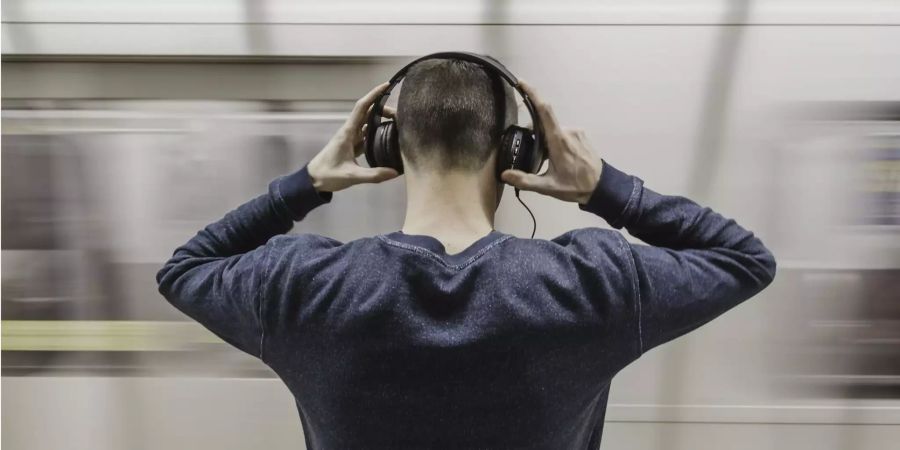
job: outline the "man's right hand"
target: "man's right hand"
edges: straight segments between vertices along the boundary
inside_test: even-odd
[[[540,175],[527,173],[519,170],[507,170],[501,173],[501,178],[504,182],[522,190],[538,192],[561,200],[584,204],[588,202],[599,180],[602,169],[602,160],[594,154],[588,145],[584,130],[570,130],[561,128],[549,104],[542,99],[529,84],[520,80],[519,84],[531,100],[537,112],[542,128],[545,148],[548,154],[549,166],[547,171]]]

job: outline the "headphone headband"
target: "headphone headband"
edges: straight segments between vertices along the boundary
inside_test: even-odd
[[[419,62],[432,59],[457,59],[477,64],[498,75],[517,91],[522,98],[525,106],[528,111],[532,121],[532,130],[536,152],[540,152],[542,140],[540,121],[532,101],[519,85],[518,79],[501,63],[492,57],[469,52],[438,52],[421,57],[412,61],[398,71],[389,81],[389,85],[374,103],[367,130],[367,140],[372,143],[375,138],[375,131],[382,116],[384,107],[391,92],[405,76],[409,69]]]
[[[469,52],[438,52],[421,57],[409,63],[398,71],[390,80],[391,84],[396,84],[402,79],[411,67],[420,62],[432,59],[457,59],[477,64],[483,66],[487,66],[492,69],[514,87],[518,86],[518,80],[508,69],[495,59],[487,55],[482,55]]]

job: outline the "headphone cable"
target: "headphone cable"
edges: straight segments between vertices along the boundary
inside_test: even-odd
[[[533,223],[533,227],[531,237],[533,239],[535,235],[536,231],[536,219],[533,213],[530,209],[520,197],[520,189],[515,187],[515,195],[517,199],[528,212],[530,215]]]

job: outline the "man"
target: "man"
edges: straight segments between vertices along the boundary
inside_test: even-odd
[[[477,64],[455,60],[429,60],[414,66],[406,76],[396,112],[407,191],[406,219],[400,231],[345,243],[313,234],[283,235],[314,208],[332,200],[332,194],[360,183],[378,183],[398,176],[392,168],[363,168],[354,161],[360,155],[367,110],[387,85],[378,86],[356,104],[350,116],[328,145],[301,170],[271,182],[268,192],[237,208],[181,246],[157,276],[161,292],[171,303],[233,345],[260,358],[276,372],[294,394],[309,449],[423,449],[446,448],[582,449],[599,447],[610,382],[614,374],[647,351],[700,326],[762,290],[775,277],[775,259],[758,238],[737,223],[682,197],[660,195],[593,154],[582,132],[562,130],[549,106],[529,84],[520,84],[534,102],[546,137],[550,168],[542,176],[511,170],[502,173],[502,182],[571,202],[650,244],[629,244],[618,231],[596,228],[577,229],[551,240],[517,238],[494,230],[494,218],[503,186],[495,177],[497,138],[514,117],[510,90],[499,91],[491,76]]]

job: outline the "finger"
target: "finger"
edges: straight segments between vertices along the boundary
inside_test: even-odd
[[[532,86],[525,81],[520,79],[519,85],[531,101],[538,115],[544,133],[549,135],[558,133],[560,129],[559,123],[552,108],[535,90]]]
[[[378,183],[398,177],[399,173],[395,170],[391,168],[377,167],[379,168],[366,168],[359,166],[355,166],[347,176],[356,183]]]
[[[550,185],[550,179],[544,176],[528,173],[518,170],[510,169],[501,173],[501,179],[508,184],[522,190],[533,191],[540,193],[548,193]]]
[[[365,152],[365,145],[367,137],[366,133],[368,128],[368,124],[363,124],[360,130],[357,134],[356,138],[353,145],[354,157],[358,157]]]
[[[340,134],[342,134],[344,141],[349,143],[352,145],[354,152],[357,156],[360,154],[361,148],[364,144],[366,138],[367,124],[364,124],[360,127],[351,128],[351,124],[345,123],[341,128]]]
[[[394,119],[396,115],[396,109],[388,106],[384,106],[382,110],[381,117],[385,117],[390,119]],[[374,107],[374,103],[367,108],[366,117],[368,118],[371,113]]]
[[[357,123],[362,123],[365,119],[367,111],[380,96],[390,83],[386,82],[377,86],[370,91],[356,102],[348,122]]]

